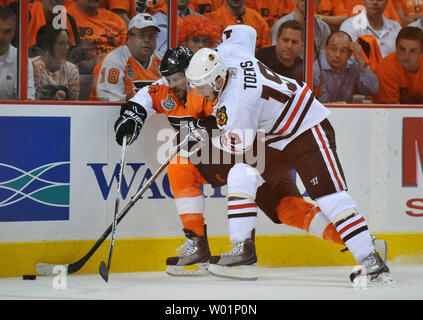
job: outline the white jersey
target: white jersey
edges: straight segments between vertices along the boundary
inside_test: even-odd
[[[234,25],[226,28],[223,32],[223,43],[216,49],[223,57],[228,67],[229,73],[226,85],[217,102],[214,109],[218,125],[223,129],[227,129],[228,133],[221,137],[220,142],[221,146],[224,150],[236,153],[241,153],[250,148],[258,131],[264,131],[266,144],[274,148],[281,150],[290,142],[302,133],[324,120],[329,114],[329,110],[316,100],[310,89],[303,83],[299,83],[292,79],[284,77],[272,71],[254,57],[256,33],[254,29],[245,25]]]

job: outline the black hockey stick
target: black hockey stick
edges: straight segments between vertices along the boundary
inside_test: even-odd
[[[156,179],[165,169],[173,158],[177,155],[181,148],[188,142],[190,136],[188,133],[184,138],[172,151],[168,157],[160,166],[154,174],[146,183],[135,195],[131,201],[126,205],[117,218],[116,224],[117,226],[135,204],[142,195],[151,185]],[[64,265],[67,269],[67,274],[71,274],[76,272],[80,270],[110,234],[114,225],[112,223],[107,229],[88,252],[87,254],[77,261],[71,264]],[[55,268],[58,264],[41,263],[36,264],[36,272],[41,275],[50,276],[56,274]]]
[[[123,136],[120,166],[119,175],[117,185],[117,193],[115,202],[115,206],[114,217],[112,227],[112,235],[110,243],[108,261],[107,266],[104,261],[101,261],[99,268],[99,273],[104,280],[108,282],[109,275],[114,244],[115,235],[116,231],[116,227],[117,217],[119,209],[119,205],[121,197],[121,182],[123,174],[123,170],[125,161],[125,152],[126,148],[127,136]]]

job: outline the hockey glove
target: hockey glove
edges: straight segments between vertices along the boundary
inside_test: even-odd
[[[122,145],[123,137],[128,135],[128,145],[129,145],[136,140],[147,116],[147,113],[143,106],[131,101],[130,101],[122,105],[119,117],[115,123],[114,127],[116,136],[116,140],[119,145]]]
[[[210,137],[211,135],[212,137],[212,131],[215,129],[219,129],[218,125],[217,124],[216,117],[214,116],[208,116],[207,118],[198,120],[197,122],[197,126],[203,128],[201,129],[206,130]]]
[[[189,131],[190,137],[192,139],[196,141],[200,142],[205,140],[204,133],[206,132],[206,128],[202,126],[201,125],[199,121],[201,120],[196,120],[196,119],[188,122],[187,126]]]

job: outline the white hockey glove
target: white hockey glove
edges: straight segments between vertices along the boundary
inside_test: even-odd
[[[116,136],[116,140],[119,145],[122,145],[123,137],[128,135],[128,140],[127,144],[129,145],[136,140],[143,125],[147,117],[147,113],[143,106],[131,101],[130,101],[122,105],[119,118],[115,122],[114,128]]]

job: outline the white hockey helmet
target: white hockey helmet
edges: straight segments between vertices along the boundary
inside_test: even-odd
[[[202,48],[196,52],[192,58],[188,67],[185,73],[187,79],[191,86],[197,87],[205,85],[210,85],[216,92],[220,93],[224,86],[218,90],[216,88],[216,80],[219,76],[225,81],[227,73],[227,67],[225,62],[222,56],[216,51],[209,48]]]

